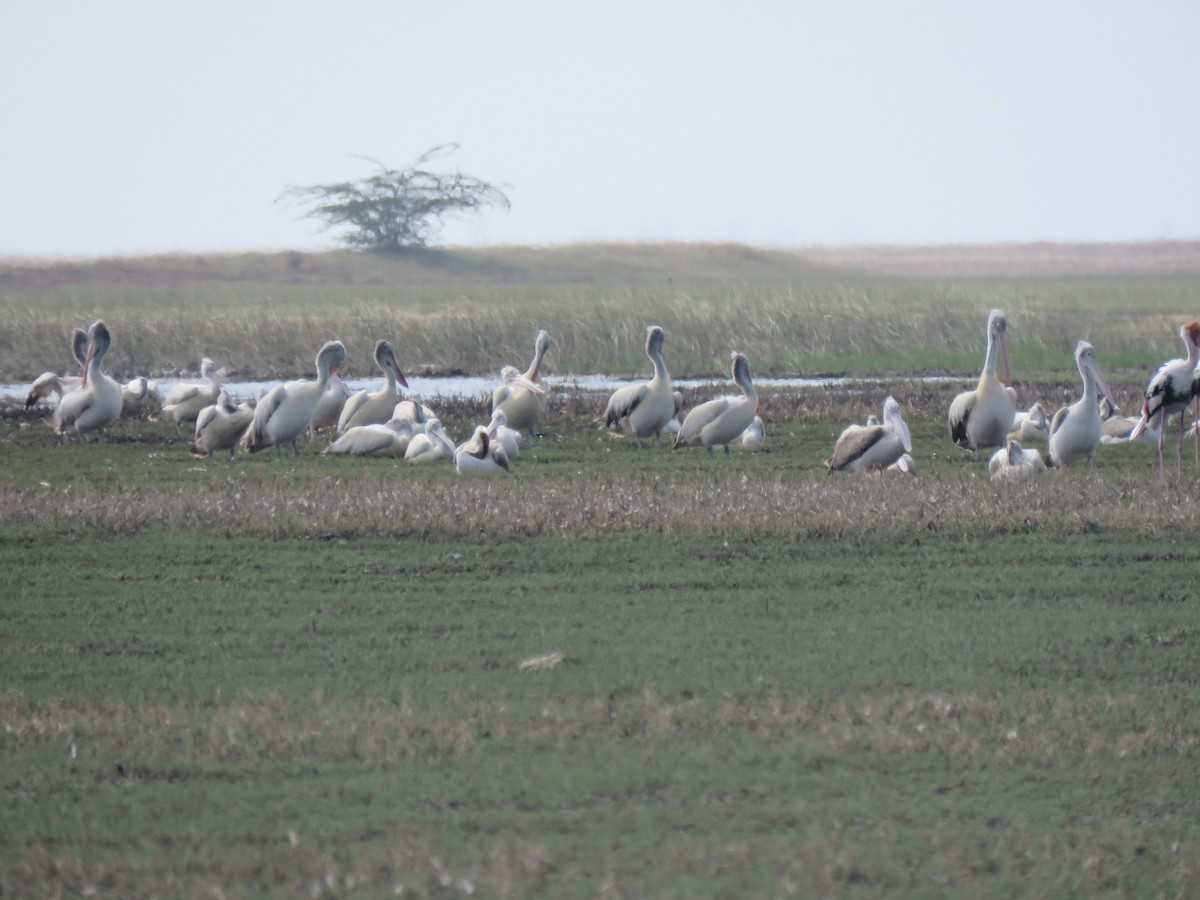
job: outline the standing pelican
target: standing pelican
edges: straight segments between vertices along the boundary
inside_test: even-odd
[[[992,480],[1006,480],[1027,479],[1045,471],[1045,464],[1040,454],[1036,450],[1023,448],[1016,439],[1008,439],[1005,447],[998,449],[992,456],[989,462],[989,473]]]
[[[509,460],[500,442],[490,439],[486,426],[477,426],[472,439],[459,446],[454,453],[455,466],[458,474],[509,472]]]
[[[119,418],[122,406],[121,385],[101,370],[103,359],[111,345],[111,336],[103,322],[98,320],[89,328],[82,379],[78,388],[63,396],[54,413],[55,430],[60,434],[74,433],[85,439],[87,434],[93,431],[101,431]]]
[[[1098,391],[1112,404],[1112,395],[1098,364],[1094,347],[1086,341],[1080,341],[1075,350],[1074,357],[1083,382],[1082,396],[1078,401],[1057,411],[1051,423],[1048,447],[1051,465],[1064,466],[1086,458],[1091,468],[1094,464],[1094,456],[1102,438],[1102,423],[1098,403]]]
[[[662,327],[654,325],[647,327],[646,352],[654,367],[654,374],[649,382],[621,387],[610,396],[605,412],[605,427],[622,434],[634,437],[640,449],[642,438],[652,436],[659,442],[660,433],[675,414],[675,400],[670,378],[662,354],[666,333]]]
[[[1200,344],[1200,322],[1193,321],[1181,327],[1179,333],[1186,347],[1186,358],[1166,361],[1155,373],[1148,384],[1140,417],[1129,435],[1129,441],[1136,441],[1156,418],[1159,431],[1158,448],[1161,475],[1164,470],[1163,445],[1168,421],[1173,414],[1179,413],[1180,428],[1177,444],[1177,464],[1181,465],[1182,440],[1184,431],[1184,419],[1191,397]]]
[[[825,462],[831,475],[834,471],[861,472],[886,469],[901,458],[903,454],[912,450],[911,436],[908,427],[902,417],[899,403],[890,395],[884,403],[882,424],[862,426],[854,425],[847,428],[839,437],[832,457]]]
[[[221,372],[217,363],[208,357],[201,360],[201,376],[207,380],[208,384],[190,383],[180,383],[171,388],[160,411],[156,414],[155,418],[169,418],[175,422],[177,431],[181,431],[184,424],[195,422],[201,410],[216,403],[222,386]]]
[[[501,409],[505,412],[509,427],[517,431],[529,433],[531,444],[536,440],[535,430],[546,399],[546,390],[540,382],[540,371],[546,352],[554,345],[547,330],[541,329],[536,337],[534,355],[530,366],[524,374],[516,372],[515,367],[506,367],[500,371],[506,382],[492,392],[492,410]]]
[[[375,347],[374,358],[377,365],[385,374],[386,382],[380,390],[373,392],[362,391],[347,399],[338,421],[337,434],[342,434],[351,427],[370,424],[382,424],[388,421],[400,397],[399,386],[408,387],[408,383],[396,359],[394,347],[389,341],[379,340]]]
[[[234,459],[238,442],[253,419],[254,411],[247,403],[236,404],[223,386],[216,403],[201,410],[196,419],[194,442],[190,448],[191,455],[201,458],[206,458],[219,451],[228,451],[230,460]]]
[[[948,419],[951,438],[957,447],[972,451],[975,459],[979,458],[979,450],[1004,444],[1013,422],[1016,410],[1012,392],[1007,386],[1012,377],[1007,349],[1007,318],[1001,310],[993,309],[989,315],[986,332],[987,345],[984,364],[977,388],[973,391],[961,393],[951,403]],[[997,353],[1001,357],[1004,367],[1004,382],[999,382],[996,371]]]
[[[316,357],[317,378],[313,381],[294,381],[275,387],[259,400],[252,421],[245,434],[243,442],[247,450],[252,453],[271,446],[275,447],[277,458],[281,453],[279,445],[290,442],[297,457],[301,455],[296,440],[307,428],[317,404],[326,387],[331,370],[346,360],[346,349],[340,341],[329,341],[322,346]]]
[[[741,397],[719,397],[696,406],[687,414],[673,443],[673,450],[688,446],[704,446],[711,457],[715,445],[722,445],[727,454],[730,450],[730,444],[741,439],[742,435],[752,423],[757,413],[758,403],[756,392],[753,385],[749,363],[744,355],[735,351],[731,355],[731,366],[732,378],[742,392]]]
[[[433,416],[425,424],[425,431],[414,435],[404,455],[407,462],[414,463],[425,463],[445,458],[450,459],[454,457],[456,448],[439,419]]]

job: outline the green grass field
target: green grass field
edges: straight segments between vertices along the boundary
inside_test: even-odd
[[[0,896],[1058,896],[1184,897],[1200,894],[1200,621],[1195,588],[1200,530],[1193,448],[1160,480],[1154,447],[1101,447],[1095,470],[1070,469],[1029,484],[994,484],[947,440],[944,413],[957,386],[894,378],[890,383],[763,393],[768,450],[715,457],[608,439],[591,422],[606,398],[576,392],[551,399],[542,439],[504,479],[458,478],[449,467],[417,469],[390,461],[322,457],[313,441],[301,457],[194,460],[171,425],[137,420],[115,426],[110,442],[58,446],[41,412],[5,411],[0,422],[0,725]],[[918,478],[829,477],[822,465],[843,425],[877,411],[888,392],[899,398],[913,433]],[[1050,376],[1018,371],[1022,406],[1078,390],[1068,361]],[[619,252],[593,249],[596,280],[614,283],[640,269]],[[487,412],[480,399],[441,410],[459,439]],[[1030,282],[1029,292],[1084,298],[1090,281]],[[1145,330],[1179,298],[1165,294],[1129,327]],[[152,301],[136,313],[114,294],[112,319],[165,315]],[[975,369],[982,315],[973,315],[962,355]],[[1132,370],[1115,380],[1130,409],[1144,376]],[[943,347],[913,344],[901,357],[939,359]],[[1115,278],[1106,321],[1133,287]],[[35,318],[4,294],[9,321]],[[962,289],[986,313],[982,280]],[[933,282],[900,280],[898,291],[926,290]],[[719,291],[729,260],[708,276]]]

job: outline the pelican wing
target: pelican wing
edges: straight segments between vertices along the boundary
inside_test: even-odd
[[[1066,424],[1070,411],[1070,407],[1064,406],[1056,411],[1050,423],[1049,433],[1052,435],[1056,433]]]
[[[396,457],[403,456],[409,443],[407,435],[403,436],[386,425],[373,424],[352,427],[334,441],[324,452],[337,455],[352,455],[374,457]]]
[[[605,427],[611,429],[620,429],[620,423],[627,419],[643,401],[647,395],[649,390],[647,382],[620,388],[611,395],[605,413]]]
[[[879,441],[891,436],[892,432],[884,426],[852,426],[843,432],[835,446],[834,455],[825,463],[831,471],[838,471],[860,459]]]
[[[675,440],[676,445],[683,446],[698,444],[702,441],[702,436],[706,429],[718,422],[720,418],[731,406],[732,398],[716,398],[699,405],[689,411],[682,424]]]
[[[255,408],[253,418],[245,434],[245,445],[247,450],[252,453],[269,446],[266,429],[271,417],[278,409],[287,395],[285,385],[279,385],[262,397]]]
[[[949,425],[950,433],[953,443],[963,449],[970,449],[967,429],[969,418],[974,406],[976,398],[975,390],[958,394],[951,404],[949,412]]]
[[[61,431],[72,426],[97,400],[95,393],[91,391],[77,389],[65,395],[55,409],[54,418],[56,430]]]
[[[343,433],[347,428],[354,415],[369,399],[369,391],[363,390],[352,395],[346,400],[338,419],[337,428],[339,434]]]

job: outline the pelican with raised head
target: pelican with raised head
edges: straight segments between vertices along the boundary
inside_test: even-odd
[[[393,345],[389,341],[379,340],[374,351],[374,359],[377,365],[384,373],[386,381],[380,390],[374,392],[360,391],[346,400],[338,422],[338,435],[343,434],[350,428],[361,425],[386,423],[391,417],[396,404],[401,400],[400,387],[408,387],[408,382],[399,366]]]
[[[458,474],[509,472],[509,460],[500,442],[491,439],[485,426],[477,426],[471,439],[458,447],[454,453],[455,466]]]
[[[989,460],[989,473],[992,480],[1017,480],[1031,478],[1045,470],[1045,464],[1040,454],[1035,449],[1024,449],[1016,439],[1007,439],[1006,446],[997,450]]]
[[[195,436],[189,452],[198,458],[208,458],[215,452],[228,451],[230,460],[234,459],[238,442],[253,419],[254,411],[247,403],[236,404],[223,386],[216,403],[200,411],[196,419]]]
[[[1074,403],[1057,411],[1051,421],[1048,445],[1049,459],[1053,466],[1064,466],[1086,458],[1090,467],[1094,465],[1094,457],[1102,437],[1102,423],[1097,396],[1102,395],[1109,403],[1113,403],[1112,393],[1099,367],[1094,347],[1086,341],[1080,341],[1075,350],[1074,357],[1082,379],[1082,397]]]
[[[612,394],[605,409],[604,424],[606,428],[634,438],[640,448],[642,438],[653,436],[658,443],[661,432],[675,415],[675,399],[670,377],[662,353],[667,332],[660,326],[652,325],[647,328],[645,351],[654,368],[654,373],[649,382],[622,387]]]
[[[536,438],[535,430],[546,401],[547,392],[541,381],[540,374],[545,355],[554,344],[547,330],[541,329],[536,337],[534,355],[530,366],[524,373],[520,373],[513,367],[505,367],[500,371],[505,382],[492,392],[492,410],[502,409],[507,417],[508,427],[528,434],[532,445]]]
[[[825,461],[831,475],[835,471],[860,473],[872,470],[883,470],[895,463],[907,452],[912,450],[911,434],[901,414],[900,404],[890,395],[884,403],[882,423],[875,425],[850,425],[839,437],[832,457]]]
[[[1185,345],[1186,355],[1184,359],[1170,360],[1161,365],[1147,385],[1140,417],[1129,434],[1129,441],[1136,441],[1154,421],[1159,432],[1157,444],[1161,475],[1164,470],[1163,447],[1167,424],[1171,416],[1178,413],[1180,425],[1177,443],[1177,464],[1181,465],[1182,440],[1184,432],[1184,421],[1188,405],[1193,395],[1193,381],[1200,352],[1200,322],[1193,321],[1181,327],[1179,333]]]
[[[711,457],[714,446],[723,446],[726,453],[730,452],[730,444],[739,440],[755,419],[758,407],[757,395],[753,383],[748,359],[742,354],[735,351],[731,355],[731,369],[732,379],[742,392],[741,396],[718,397],[698,405],[688,412],[673,443],[673,450],[689,446],[704,446]]]
[[[296,456],[301,455],[296,439],[306,431],[317,404],[326,387],[331,370],[346,360],[346,349],[340,341],[329,341],[322,346],[316,357],[317,376],[314,381],[299,380],[276,386],[258,401],[252,421],[245,434],[243,442],[247,450],[252,453],[274,446],[277,458],[281,453],[280,444],[291,443]]]
[[[174,421],[178,432],[184,424],[195,422],[201,410],[216,404],[222,385],[221,371],[219,365],[211,358],[203,358],[201,362],[201,375],[208,383],[180,383],[171,388],[166,397],[162,409],[153,417],[159,419],[169,419]]]
[[[985,359],[977,389],[957,395],[950,406],[948,418],[950,435],[955,445],[972,453],[978,460],[979,450],[1004,445],[1014,420],[1016,410],[1012,392],[1008,385],[1011,380],[1011,371],[1007,349],[1007,317],[1000,309],[992,309],[987,322]],[[997,356],[1002,360],[1004,368],[1004,382],[997,378]]]
[[[82,379],[78,388],[64,395],[54,413],[55,430],[60,434],[75,434],[86,440],[86,435],[94,431],[100,432],[120,417],[122,405],[121,385],[101,370],[103,360],[111,345],[111,335],[102,321],[98,320],[89,327]]]
[[[38,376],[33,382],[25,399],[25,407],[29,408],[53,395],[57,395],[60,401],[64,395],[76,389],[82,381],[82,376],[60,375],[52,371],[47,371]],[[72,354],[82,370],[85,365],[86,349],[89,337],[88,332],[76,326],[72,334]]]

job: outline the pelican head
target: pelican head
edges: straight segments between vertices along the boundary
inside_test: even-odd
[[[342,342],[334,340],[324,343],[316,355],[316,364],[319,371],[324,366],[327,372],[334,370],[343,364],[347,357],[346,348]]]
[[[653,356],[661,354],[665,342],[666,334],[665,330],[661,326],[655,325],[647,326],[646,351],[647,355]]]
[[[500,428],[507,427],[508,417],[502,408],[496,408],[492,413],[491,420],[487,429],[488,434],[493,437],[497,434]]]
[[[1007,331],[1008,323],[1006,314],[998,309],[993,309],[989,316],[987,326],[987,344],[989,348],[995,347],[1002,360],[1004,368],[1004,385],[1011,385],[1011,370],[1007,347]]]
[[[93,359],[102,359],[111,346],[111,336],[109,331],[101,320],[97,320],[90,327],[88,331],[88,341],[85,354],[83,375],[81,385],[86,387],[88,380],[88,373]]]
[[[409,384],[400,368],[396,356],[394,346],[388,340],[379,340],[376,345],[374,353],[374,358],[379,368],[386,373],[390,373],[400,385],[407,388]]]
[[[884,403],[883,412],[883,423],[892,430],[900,440],[906,452],[911,452],[912,448],[911,436],[907,425],[902,418],[900,404],[890,395]]]
[[[1089,377],[1093,380],[1100,393],[1111,405],[1115,406],[1111,391],[1099,367],[1095,349],[1091,344],[1085,341],[1079,341],[1075,350],[1075,360],[1079,371],[1086,384]]]
[[[730,356],[732,377],[733,381],[740,385],[749,385],[752,381],[750,365],[746,356],[739,352],[733,351]]]
[[[73,331],[72,338],[72,353],[77,362],[82,366],[86,366],[86,354],[89,337],[88,332],[80,328],[76,327]]]
[[[538,396],[543,396],[547,394],[547,389],[541,385],[534,382],[525,377],[515,366],[508,365],[503,367],[500,374],[504,385],[510,387],[523,387]]]

